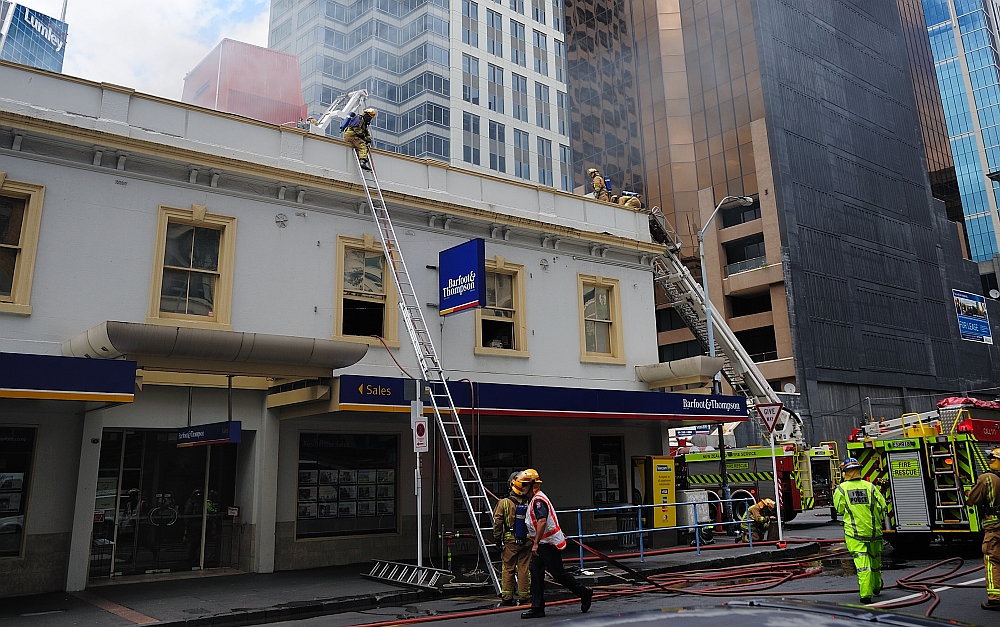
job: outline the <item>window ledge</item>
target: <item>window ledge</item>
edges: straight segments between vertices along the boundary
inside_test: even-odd
[[[379,339],[373,337],[342,335],[332,335],[330,340],[354,343],[365,344],[371,347],[384,347],[382,343]],[[393,349],[400,349],[400,344],[398,340],[391,340],[387,338],[383,338],[386,345]]]
[[[0,302],[0,313],[7,313],[26,316],[32,314],[32,307],[29,305],[6,302]]]
[[[529,351],[524,350],[502,349],[476,346],[474,349],[474,355],[507,357],[514,358],[527,358],[530,356]]]
[[[600,355],[586,354],[580,356],[580,363],[596,363],[600,364],[623,365],[627,364],[625,358],[605,355]]]
[[[233,329],[231,324],[227,324],[210,321],[202,321],[174,318],[146,317],[144,323],[166,326],[207,329],[213,330],[232,331]]]

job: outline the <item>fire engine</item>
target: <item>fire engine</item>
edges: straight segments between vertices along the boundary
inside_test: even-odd
[[[881,488],[889,506],[884,537],[897,550],[915,552],[925,548],[936,538],[948,541],[981,539],[980,511],[966,503],[966,494],[981,473],[989,468],[983,451],[1000,445],[1000,403],[963,397],[945,399],[939,402],[937,411],[905,414],[898,419],[869,423],[853,431],[847,444],[849,455],[858,459],[862,466],[862,476]]]

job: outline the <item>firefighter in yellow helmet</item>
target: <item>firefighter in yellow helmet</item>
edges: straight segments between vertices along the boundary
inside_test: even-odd
[[[637,193],[627,192],[623,192],[622,195],[617,198],[617,204],[637,210],[645,208]]]
[[[520,472],[511,473],[508,480],[509,494],[498,503],[494,511],[493,537],[496,543],[502,549],[501,606],[510,606],[525,603],[530,599],[530,577],[529,568],[532,555],[531,544],[528,538],[526,522],[528,494],[528,486],[521,483],[518,479]],[[514,600],[515,576],[518,600]]]
[[[743,517],[744,523],[741,527],[742,534],[737,541],[749,541],[751,533],[754,542],[777,539],[778,534],[775,502],[769,498],[765,498],[749,508]]]
[[[597,168],[590,168],[587,172],[588,176],[592,178],[592,184],[596,200],[610,201],[610,195],[603,177]]]
[[[861,602],[868,603],[881,592],[883,584],[881,574],[884,522],[888,506],[880,489],[861,477],[861,466],[857,459],[847,457],[841,465],[844,479],[834,492],[834,506],[843,518],[843,524],[846,547],[851,554],[856,568]]]
[[[544,582],[546,570],[556,582],[567,589],[581,599],[581,610],[586,613],[591,607],[593,591],[580,583],[570,574],[564,570],[560,551],[566,546],[566,538],[561,530],[554,506],[540,489],[542,482],[536,470],[528,469],[521,473],[515,482],[528,491],[530,498],[527,515],[527,532],[532,541],[532,556],[530,566],[531,588],[531,608],[520,615],[524,619],[544,617]]]
[[[369,129],[369,125],[376,116],[378,112],[373,108],[366,108],[360,116],[355,116],[348,121],[343,135],[345,141],[351,145],[357,152],[361,167],[367,170],[371,170],[368,158],[368,152],[372,139]]]
[[[982,547],[986,577],[987,601],[982,603],[981,608],[989,610],[1000,610],[1000,547],[1000,448],[994,448],[987,452],[988,470],[979,475],[975,484],[967,495],[967,504],[978,506],[984,535]]]

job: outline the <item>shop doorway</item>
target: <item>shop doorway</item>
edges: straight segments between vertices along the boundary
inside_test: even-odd
[[[229,508],[234,505],[238,444],[225,444],[191,447],[177,447],[176,431],[108,430],[103,433],[95,507],[90,576],[96,578],[196,570],[206,568],[239,566],[239,530]]]

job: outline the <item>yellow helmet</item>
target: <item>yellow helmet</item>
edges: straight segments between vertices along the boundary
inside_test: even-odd
[[[760,501],[760,505],[770,509],[776,509],[776,504],[771,498],[765,498]]]
[[[511,482],[512,489],[516,494],[521,495],[527,494],[530,488],[533,483],[541,484],[542,482],[536,470],[532,469],[528,469],[518,473],[517,477]]]
[[[987,461],[1000,460],[1000,448],[994,448],[986,452],[986,457]]]
[[[376,117],[377,113],[376,109],[372,108],[366,108],[363,113],[368,115],[373,118]]]
[[[511,473],[508,479],[508,486],[510,491],[518,495],[524,495],[526,491],[525,487],[517,480],[522,472],[516,471]]]
[[[595,175],[599,174],[599,171],[595,168],[591,168],[587,170],[587,174],[591,176],[595,176]]]

